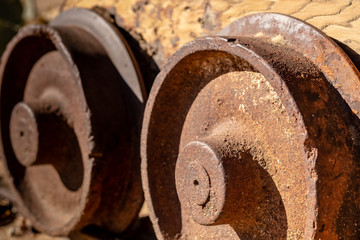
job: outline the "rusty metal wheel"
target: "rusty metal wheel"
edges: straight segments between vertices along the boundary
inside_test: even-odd
[[[347,56],[332,40],[315,28],[299,20],[279,14],[264,13],[247,16],[226,27],[218,36],[201,38],[187,44],[174,54],[156,79],[148,101],[144,116],[141,145],[143,186],[152,221],[158,238],[165,239],[359,239],[360,235],[360,149],[359,140],[360,88],[359,73]]]
[[[1,87],[0,98],[1,130],[1,154],[6,164],[13,194],[20,211],[29,218],[37,229],[53,235],[63,235],[91,224],[115,233],[123,232],[136,217],[143,202],[140,174],[139,138],[144,102],[146,98],[141,76],[131,51],[116,28],[92,11],[81,9],[73,9],[62,13],[47,26],[25,26],[9,44],[2,58],[0,70]]]

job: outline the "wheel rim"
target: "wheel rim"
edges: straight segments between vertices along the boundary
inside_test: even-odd
[[[138,151],[139,127],[142,117],[144,95],[140,95],[127,85],[127,81],[141,87],[142,80],[138,72],[122,76],[115,65],[116,59],[109,56],[106,48],[96,34],[97,24],[91,28],[85,24],[92,17],[96,17],[101,26],[108,23],[93,12],[83,9],[74,9],[63,13],[51,23],[51,27],[41,26],[27,26],[12,40],[3,56],[1,68],[1,121],[2,151],[3,157],[6,161],[12,189],[21,212],[31,220],[36,228],[53,235],[65,235],[71,231],[91,225],[119,234],[126,229],[137,216],[143,201],[139,170],[140,160]],[[130,49],[124,47],[121,51],[127,56],[126,62],[132,72],[139,68],[131,57]],[[106,30],[112,37],[119,34],[115,28],[109,27]],[[70,25],[63,16],[73,20]],[[23,67],[23,71],[16,70],[19,65]],[[25,158],[21,153],[26,150],[27,154]],[[77,21],[71,18],[77,14]],[[23,142],[24,134],[27,140]]]
[[[351,205],[356,210],[357,192],[349,190],[360,184],[355,172],[359,169],[356,154],[356,140],[351,140],[352,131],[358,128],[357,106],[356,97],[346,84],[337,86],[334,82],[349,81],[356,89],[359,84],[359,74],[347,57],[332,41],[315,29],[298,20],[277,14],[259,14],[246,17],[235,22],[220,33],[221,37],[208,37],[196,40],[188,44],[175,53],[156,79],[146,108],[142,136],[142,172],[145,195],[155,230],[159,239],[186,238],[236,238],[248,237],[257,239],[326,238],[336,237],[354,238],[358,229],[355,216],[347,216],[343,209]],[[312,38],[305,46],[296,39],[289,37],[294,35],[284,24]],[[330,167],[333,156],[344,163],[342,166]],[[320,48],[311,48],[322,44],[327,53],[335,53],[337,57],[324,54]],[[202,179],[209,177],[210,189],[206,182],[201,185]],[[325,182],[332,184],[332,192],[326,188]],[[199,196],[206,204],[195,204]],[[190,188],[196,180],[199,190]],[[314,59],[310,58],[313,49],[318,52],[314,53]],[[198,176],[194,181],[188,180],[191,176]],[[216,161],[206,167],[206,161]],[[337,181],[332,177],[342,174]],[[171,218],[175,224],[168,224]],[[346,222],[350,227],[341,226]],[[204,192],[210,193],[202,198]],[[255,183],[251,183],[252,176]],[[343,134],[337,135],[340,130]]]

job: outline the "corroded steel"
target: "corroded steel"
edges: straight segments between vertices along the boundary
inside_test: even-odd
[[[140,73],[130,50],[120,32],[113,26],[94,12],[83,9],[72,9],[61,14],[48,26],[28,26],[23,28],[9,44],[2,58],[0,69],[1,156],[5,161],[15,201],[21,212],[29,218],[37,229],[53,235],[62,235],[89,225],[116,233],[124,231],[136,218],[143,201],[139,169],[140,165],[139,146],[140,127],[142,118],[143,102],[146,98]]]
[[[218,36],[201,38],[187,44],[172,56],[155,81],[146,107],[143,125],[141,147],[143,188],[158,239],[360,239],[360,198],[359,194],[360,178],[359,138],[360,134],[360,97],[357,93],[360,88],[360,74],[348,57],[332,40],[315,28],[299,20],[279,14],[266,13],[247,16],[226,27]]]

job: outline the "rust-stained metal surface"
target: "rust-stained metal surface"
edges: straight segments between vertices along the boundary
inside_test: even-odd
[[[96,13],[85,9],[73,9],[62,13],[47,26],[38,25],[24,27],[9,44],[1,60],[0,73],[1,157],[6,163],[8,176],[13,196],[20,212],[30,219],[35,228],[53,235],[65,235],[72,231],[91,226],[115,233],[122,233],[136,218],[143,202],[140,174],[139,138],[144,104],[146,94],[139,69],[128,45],[118,30]]]
[[[220,32],[218,36],[201,38],[187,44],[173,55],[155,80],[145,111],[141,143],[143,188],[155,231],[159,239],[360,239],[360,169],[359,146],[360,74],[348,57],[332,40],[315,28],[299,20],[279,14],[264,13],[247,16],[233,23]]]

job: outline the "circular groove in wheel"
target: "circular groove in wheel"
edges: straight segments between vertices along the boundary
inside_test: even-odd
[[[84,9],[77,9],[60,14],[53,27],[41,26],[29,26],[22,29],[9,44],[4,54],[0,68],[1,90],[0,100],[1,122],[1,157],[5,159],[12,190],[17,204],[21,212],[31,220],[36,228],[53,235],[63,235],[88,225],[94,225],[115,233],[120,233],[126,229],[137,216],[143,201],[139,167],[140,161],[138,146],[143,107],[143,103],[136,90],[127,86],[127,81],[136,86],[142,86],[142,80],[138,72],[129,73],[129,78],[118,70],[117,59],[109,56],[103,44],[109,44],[118,33],[117,45],[123,40],[115,28],[111,28],[109,23],[97,16],[97,25],[83,27],[95,13]],[[123,47],[120,51],[131,72],[139,68],[131,57],[130,49]],[[105,33],[101,42],[101,36],[94,37],[91,31]],[[62,14],[73,20],[72,16],[76,15],[77,21],[68,22]],[[100,31],[98,27],[105,26],[107,23],[109,27]],[[24,157],[23,151],[29,153]]]
[[[327,37],[314,28],[296,19],[281,15],[268,13],[252,15],[239,20],[222,31],[219,37],[206,37],[190,42],[173,55],[155,81],[145,112],[142,134],[142,174],[145,196],[158,239],[186,238],[213,239],[225,238],[234,239],[250,238],[255,239],[339,239],[356,239],[360,231],[357,217],[360,212],[358,205],[359,197],[356,188],[360,185],[358,149],[359,121],[358,117],[359,109],[356,92],[360,85],[358,72],[344,52]],[[200,165],[208,173],[210,185],[207,200],[203,195],[208,186],[201,184],[202,175],[189,174],[194,165]],[[212,157],[205,157],[205,149],[211,149]],[[214,158],[218,164],[203,165]],[[190,184],[198,183],[199,188]],[[200,197],[201,206],[196,200]]]

